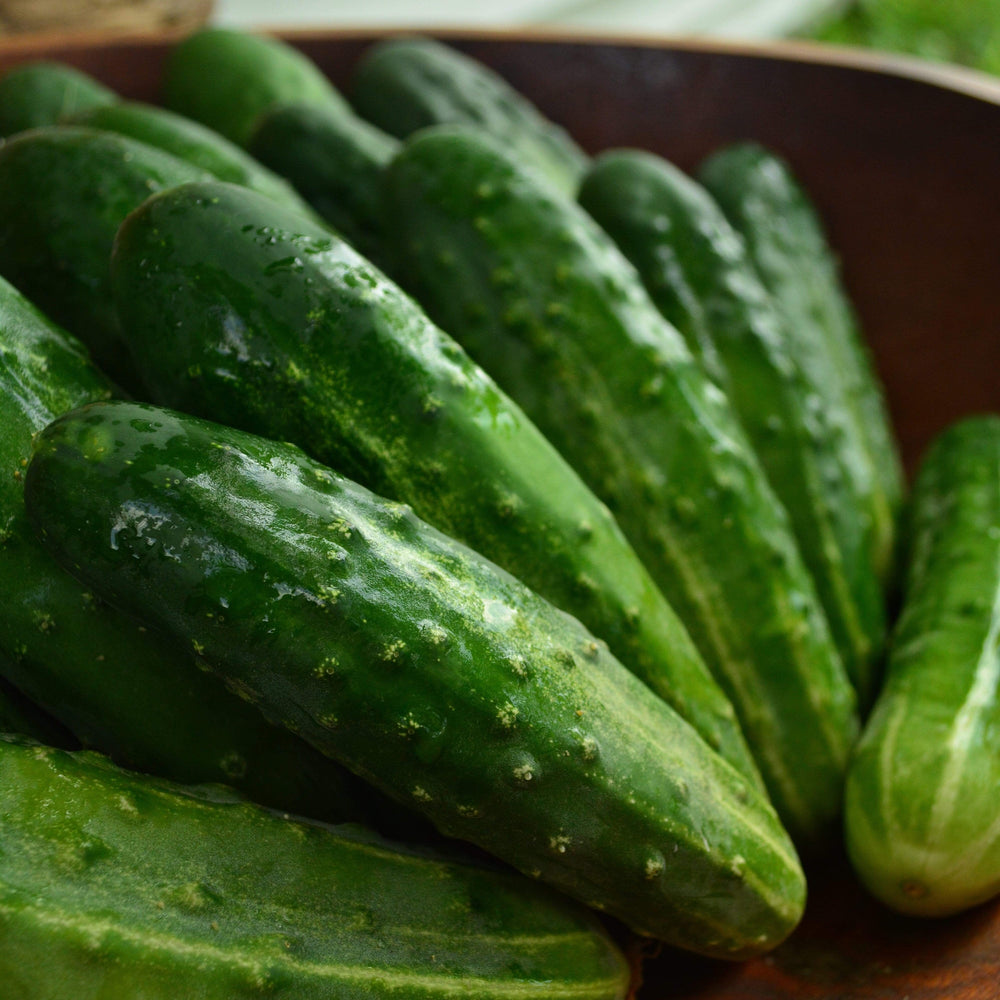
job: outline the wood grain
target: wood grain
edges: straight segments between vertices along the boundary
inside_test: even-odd
[[[818,48],[626,41],[587,43],[540,35],[465,33],[443,37],[500,71],[594,152],[615,145],[641,146],[662,153],[688,170],[722,143],[753,138],[788,157],[824,214],[885,385],[906,461],[911,470],[931,435],[961,414],[1000,410],[1000,85],[987,77]],[[639,1000],[994,1000],[1000,996],[1000,906],[993,903],[951,920],[919,921],[892,915],[863,892],[842,857],[810,869],[810,902],[803,926],[773,955],[741,965],[723,965],[669,952],[647,961]],[[169,38],[53,37],[0,42],[0,68],[38,56],[67,60],[129,96],[154,101]],[[343,87],[358,56],[377,36],[369,31],[287,34]]]

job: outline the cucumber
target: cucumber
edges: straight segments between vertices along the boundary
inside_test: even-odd
[[[1000,808],[996,792],[1000,781],[1000,417],[969,417],[940,433],[924,457],[914,485],[904,603],[893,638],[885,685],[865,730],[848,774],[845,816],[848,853],[863,882],[879,899],[898,911],[925,916],[943,916],[969,907],[1000,893]]]
[[[48,61],[35,61],[14,66],[0,77],[0,138],[36,127],[58,124],[63,118],[84,110],[110,104],[117,100],[117,95],[93,78],[66,64]]]
[[[413,37],[391,39],[371,47],[353,71],[350,99],[361,115],[400,140],[429,125],[462,124],[485,130],[511,151],[512,155],[539,168],[552,182],[570,194],[574,194],[588,159],[566,131],[544,117],[533,104],[489,68],[450,47],[428,38]]]
[[[277,39],[224,28],[206,28],[195,32],[175,46],[168,54],[163,74],[163,99],[167,107],[211,128],[239,146],[245,146],[262,114],[278,104],[305,103],[338,110],[347,115],[353,114],[347,103],[315,64],[291,46]]]
[[[733,704],[778,812],[801,845],[815,845],[828,837],[839,814],[844,770],[857,728],[855,699],[786,518],[724,397],[703,372],[677,332],[656,311],[635,271],[587,213],[480,133],[451,127],[426,130],[409,140],[386,173],[386,194],[400,273],[436,322],[456,338],[518,403],[606,503],[680,617]]]
[[[111,300],[108,265],[114,235],[123,218],[155,190],[210,176],[171,155],[126,137],[77,126],[51,126],[26,133],[0,144],[0,273],[56,322],[87,344],[100,368],[130,392],[141,389],[129,360]]]
[[[34,434],[63,411],[110,394],[109,384],[90,364],[80,344],[48,321],[8,284],[0,280],[0,571],[0,674],[56,717],[84,743],[113,755],[121,763],[185,782],[228,782],[266,804],[334,820],[364,817],[363,796],[349,775],[303,743],[269,724],[198,666],[196,657],[104,605],[55,563],[30,532],[24,510],[23,477]]]
[[[9,673],[4,655],[0,652],[0,734],[16,734],[36,740],[45,744],[65,749],[78,749],[79,743],[68,730],[27,698],[3,678]]]
[[[308,212],[306,204],[285,180],[264,166],[242,149],[212,130],[190,119],[162,108],[138,102],[120,102],[93,108],[73,116],[69,123],[123,135],[159,149],[195,166],[221,180],[247,187],[298,210]]]
[[[417,1000],[457,995],[491,998],[554,997],[570,1000],[621,1000],[628,989],[628,965],[607,935],[588,915],[515,874],[494,871],[392,844],[358,827],[331,827],[292,820],[239,801],[219,788],[188,788],[127,774],[92,753],[71,753],[4,740],[0,745],[0,980],[16,1000],[93,1000],[98,997],[205,1000],[267,997],[276,1000],[350,1000],[380,996]]]
[[[380,189],[382,172],[398,149],[399,142],[356,116],[332,109],[302,104],[280,105],[262,116],[247,143],[248,151],[262,163],[289,180],[302,197],[340,234],[368,258],[376,259],[384,244]]]
[[[859,513],[875,538],[876,569],[885,584],[892,582],[896,542],[896,524],[904,488],[901,464],[882,390],[839,277],[838,268],[815,209],[784,160],[755,144],[740,144],[716,153],[701,166],[700,178],[746,241],[749,255],[786,321],[788,352],[817,389],[817,411],[834,415],[842,453],[850,460],[857,494],[866,500]]]
[[[107,598],[186,642],[274,721],[280,721],[399,801],[410,803],[449,836],[470,841],[515,866],[625,921],[635,930],[712,956],[738,958],[771,948],[789,933],[802,912],[804,881],[795,853],[770,804],[669,708],[621,666],[582,626],[477,554],[418,520],[405,506],[379,498],[285,445],[148,405],[100,402],[61,418],[39,434],[25,484],[29,515],[47,546]]]
[[[866,500],[857,494],[829,413],[814,406],[825,390],[790,356],[789,334],[748,258],[744,244],[707,191],[664,159],[639,150],[615,150],[599,156],[581,184],[580,201],[637,268],[654,303],[679,330],[730,399],[776,493],[787,510],[806,565],[812,575],[841,657],[864,707],[870,707],[876,687],[876,667],[883,648],[886,629],[884,599],[876,571],[874,539],[857,513]]]
[[[220,184],[187,185],[149,200],[126,220],[117,236],[112,266],[112,290],[124,325],[132,331],[133,357],[156,401],[275,439],[297,443],[313,456],[385,496],[411,504],[418,515],[486,555],[560,607],[580,618],[619,658],[697,728],[708,741],[755,782],[760,780],[730,706],[684,630],[609,514],[524,415],[409,298],[343,242],[252,193]]]

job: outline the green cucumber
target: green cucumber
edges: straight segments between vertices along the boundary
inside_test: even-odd
[[[946,915],[969,907],[1000,893],[1000,647],[1000,417],[969,417],[940,433],[923,459],[913,490],[903,610],[893,637],[886,682],[856,752],[848,777],[845,819],[848,852],[865,885],[882,901],[901,912],[927,916]]]
[[[68,730],[26,697],[5,679],[8,669],[5,657],[0,652],[0,734],[15,734],[33,739],[43,743],[65,749],[75,749],[79,747],[79,743]]]
[[[379,498],[285,445],[148,405],[103,402],[62,417],[38,436],[25,483],[29,515],[50,550],[107,598],[186,642],[275,721],[280,721],[399,801],[410,803],[449,836],[470,841],[514,866],[624,920],[636,931],[706,954],[735,959],[771,948],[789,933],[802,912],[804,883],[795,853],[770,804],[668,707],[629,673],[581,625],[489,562],[421,521],[406,506]]]
[[[873,533],[877,571],[884,583],[892,583],[896,541],[896,524],[904,487],[900,460],[882,390],[839,277],[837,263],[825,237],[817,212],[783,160],[755,144],[740,144],[715,153],[700,168],[700,178],[746,241],[749,256],[785,318],[788,352],[815,387],[818,396],[817,411],[835,415],[842,454],[850,460],[856,493],[866,501],[858,513]]]
[[[207,28],[198,31],[183,40],[169,52],[164,69],[163,96],[166,106],[211,128],[239,146],[245,147],[261,115],[277,104],[299,103],[312,104],[352,114],[350,107],[315,64],[291,46],[277,39],[224,28]]]
[[[383,495],[412,505],[417,514],[499,564],[606,640],[618,657],[697,728],[710,743],[756,782],[759,778],[730,706],[684,630],[608,513],[524,415],[405,294],[338,238],[252,193],[221,184],[187,185],[149,200],[122,224],[112,260],[112,290],[124,325],[131,330],[134,360],[157,402],[291,443]]]
[[[229,1000],[267,997],[276,1000],[361,1000],[377,996],[416,1000],[462,995],[491,1000],[552,997],[564,1000],[622,1000],[628,987],[628,965],[604,931],[585,913],[515,874],[495,871],[395,845],[357,827],[331,827],[291,820],[238,800],[216,788],[188,788],[127,774],[92,753],[70,753],[0,740],[0,976],[7,996],[21,1000],[93,1000],[112,997],[151,1000]]]
[[[0,273],[53,319],[87,345],[101,369],[131,392],[139,389],[110,298],[108,264],[114,236],[123,218],[155,190],[210,176],[166,153],[126,137],[77,126],[53,126],[27,132],[0,145]]]
[[[810,377],[816,374],[797,365],[788,348],[789,335],[753,267],[743,242],[703,187],[658,156],[638,150],[619,150],[601,154],[583,180],[579,201],[606,230],[638,270],[653,301],[682,334],[731,401],[777,495],[788,512],[804,560],[813,577],[841,657],[864,707],[870,706],[876,689],[876,666],[882,652],[886,629],[884,599],[876,571],[873,538],[857,514],[866,498],[857,496],[829,412],[815,405],[825,390]]]
[[[843,774],[858,725],[854,696],[786,518],[724,396],[705,375],[677,332],[664,320],[646,294],[636,272],[586,212],[479,132],[440,126],[411,138],[386,173],[387,212],[394,222],[399,272],[438,324],[457,339],[518,403],[610,508],[730,697],[777,809],[798,842],[812,845],[828,837],[840,810]]]
[[[399,142],[358,117],[334,109],[303,104],[280,105],[262,116],[247,143],[247,150],[261,162],[288,180],[313,209],[365,256],[375,259],[384,245],[380,189],[382,172],[398,149]]]
[[[485,130],[525,163],[531,163],[567,193],[574,194],[588,159],[566,131],[544,117],[537,108],[488,67],[450,47],[428,38],[413,37],[386,40],[369,50],[354,69],[350,97],[359,114],[400,140],[429,125],[462,124]]]
[[[221,180],[250,188],[300,211],[308,211],[306,204],[285,180],[267,168],[242,149],[212,130],[190,119],[165,109],[137,102],[120,102],[93,108],[73,116],[69,123],[120,134],[162,150],[192,165]]]
[[[15,66],[0,77],[0,137],[6,137],[25,130],[42,126],[58,124],[66,117],[87,109],[111,104],[117,100],[116,94],[93,78],[66,64],[48,61],[36,61]]]
[[[0,557],[0,673],[57,718],[84,743],[113,755],[121,763],[185,782],[228,782],[266,804],[334,820],[364,816],[354,779],[300,741],[271,726],[198,666],[197,658],[103,604],[56,564],[31,533],[24,511],[23,478],[33,435],[63,411],[110,394],[108,382],[94,369],[80,345],[46,319],[9,285],[0,280]]]

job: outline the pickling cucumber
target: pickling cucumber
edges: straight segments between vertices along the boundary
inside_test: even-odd
[[[589,915],[515,874],[491,870],[398,846],[356,827],[330,827],[293,820],[244,803],[222,789],[176,786],[122,772],[94,753],[72,753],[0,740],[0,977],[6,996],[20,1000],[90,1000],[96,998],[223,1000],[266,997],[275,1000],[362,1000],[376,996],[420,1000],[459,995],[498,1000],[515,996],[572,1000],[622,1000],[628,988],[628,967],[612,941]]]
[[[87,344],[101,370],[131,392],[140,390],[113,308],[109,285],[108,262],[116,229],[128,213],[156,190],[211,176],[162,151],[126,137],[77,126],[53,126],[27,132],[0,144],[0,273],[56,322]]]
[[[112,264],[112,292],[144,382],[158,402],[302,447],[310,454],[381,494],[410,504],[421,517],[492,559],[558,606],[580,618],[634,672],[698,728],[710,743],[753,780],[760,780],[730,706],[677,619],[606,510],[517,407],[393,283],[331,234],[249,192],[221,184],[186,185],[151,199],[127,219],[117,237]]]
[[[120,101],[85,111],[71,117],[69,123],[120,134],[162,150],[192,165],[221,180],[250,188],[300,211],[308,212],[306,204],[286,181],[239,147],[212,130],[192,120],[163,108],[136,102]]]
[[[455,337],[517,402],[610,508],[733,702],[775,805],[795,838],[810,846],[829,836],[839,815],[844,769],[858,727],[854,696],[785,515],[722,392],[710,382],[678,334],[655,309],[636,272],[587,213],[481,133],[441,126],[413,136],[387,170],[385,187],[399,273],[441,328]]]
[[[896,542],[896,524],[904,488],[902,470],[883,393],[839,277],[838,267],[812,203],[783,160],[759,146],[748,143],[728,147],[711,156],[701,167],[698,175],[745,240],[750,258],[785,318],[788,352],[816,389],[816,411],[830,414],[855,482],[854,493],[865,501],[858,514],[873,533],[877,572],[885,584],[892,584]]]
[[[87,109],[110,104],[117,100],[117,95],[95,79],[66,64],[48,61],[36,61],[15,66],[0,76],[0,137],[6,137],[28,129],[60,123],[65,117]]]
[[[885,686],[870,718],[849,771],[845,815],[847,851],[864,884],[883,902],[905,913],[936,917],[964,909],[1000,893],[1000,590],[1000,417],[969,417],[942,432],[927,451],[916,478],[911,503],[904,603],[892,643]]]
[[[401,140],[422,128],[442,124],[460,124],[483,129],[524,162],[533,164],[564,191],[574,195],[588,159],[566,131],[543,116],[533,104],[485,65],[431,38],[410,37],[385,40],[367,51],[353,71],[350,93],[351,101],[362,116]]]
[[[600,155],[583,179],[579,201],[606,230],[638,270],[653,301],[680,332],[731,401],[776,494],[788,512],[804,560],[812,575],[843,661],[865,708],[873,701],[886,627],[883,589],[876,573],[873,536],[858,513],[866,498],[856,494],[829,411],[817,406],[825,387],[814,384],[815,372],[798,366],[788,345],[790,335],[747,255],[745,246],[709,193],[666,160],[639,150],[615,150]]]
[[[262,163],[289,180],[302,197],[349,242],[370,259],[377,259],[385,244],[380,192],[382,172],[399,147],[398,141],[357,116],[332,109],[304,104],[280,105],[261,116],[247,144],[247,150]]]
[[[228,782],[266,804],[328,819],[354,819],[366,815],[355,779],[302,742],[272,726],[198,666],[197,657],[108,607],[57,565],[30,532],[24,510],[23,479],[34,434],[63,411],[110,394],[108,382],[93,368],[80,344],[52,324],[7,283],[0,282],[0,512],[0,673],[38,704],[44,706],[85,744],[113,755],[121,763],[185,782]]]
[[[245,147],[261,115],[280,104],[308,104],[340,110],[346,115],[353,114],[348,104],[314,63],[291,46],[277,39],[226,28],[206,28],[195,32],[172,48],[165,63],[163,79],[163,98],[167,107],[207,126],[238,145]]]
[[[423,812],[447,835],[470,841],[524,871],[618,917],[638,931],[712,956],[736,958],[766,950],[788,935],[802,911],[804,883],[795,853],[770,804],[668,707],[621,666],[582,626],[477,554],[418,520],[406,506],[379,498],[285,445],[148,405],[100,402],[61,418],[37,436],[25,486],[29,515],[46,546],[106,598],[184,641],[261,709],[392,796]]]

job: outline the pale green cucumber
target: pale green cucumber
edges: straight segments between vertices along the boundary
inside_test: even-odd
[[[122,772],[92,752],[72,754],[0,739],[0,982],[9,1000],[372,1000],[438,1000],[458,996],[495,1000],[622,1000],[628,987],[628,965],[607,935],[588,915],[521,877],[398,846],[354,826],[332,827],[293,820],[243,802],[220,787],[187,788]]]
[[[470,841],[524,871],[614,915],[638,931],[707,954],[734,959],[768,950],[788,934],[801,914],[805,884],[793,849],[770,804],[679,717],[626,670],[581,625],[489,562],[416,518],[406,506],[383,500],[309,459],[298,449],[184,415],[136,403],[93,404],[55,422],[39,435],[25,485],[30,517],[51,551],[110,600],[183,640],[272,719],[286,725],[381,789],[429,817],[443,833]]]
[[[31,128],[59,124],[64,118],[88,109],[107,105],[117,101],[117,95],[95,79],[66,64],[49,61],[33,61],[17,65],[6,71],[0,79],[0,137],[6,137]]]
[[[886,681],[853,760],[847,781],[846,834],[849,856],[865,884],[882,901],[899,911],[926,916],[946,915],[969,907],[1000,893],[1000,517],[1000,417],[970,417],[940,433],[923,459],[911,499],[909,551],[903,609],[893,637]]]

